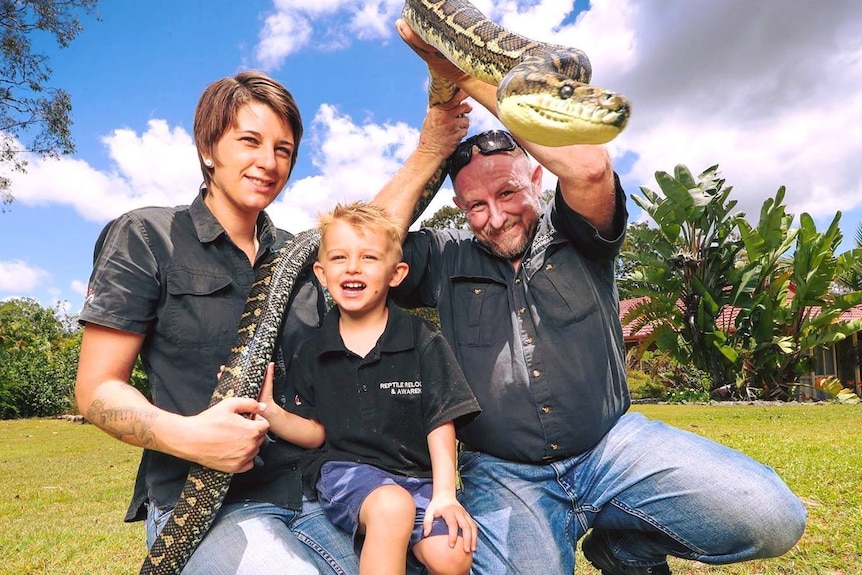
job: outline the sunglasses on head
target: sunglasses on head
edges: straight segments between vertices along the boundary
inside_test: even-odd
[[[502,152],[509,152],[519,148],[523,149],[514,139],[510,133],[502,130],[491,130],[470,137],[459,144],[455,151],[448,159],[447,166],[450,177],[453,181],[460,170],[470,163],[473,153],[473,146],[477,147],[481,155],[489,155]]]

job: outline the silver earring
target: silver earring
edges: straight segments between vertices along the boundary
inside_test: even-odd
[[[204,159],[204,165],[210,168],[213,167],[213,162],[212,160],[207,158],[208,159]]]

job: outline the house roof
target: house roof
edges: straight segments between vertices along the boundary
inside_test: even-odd
[[[648,324],[635,331],[635,327],[631,323],[627,324],[623,322],[626,315],[639,305],[650,299],[644,296],[620,301],[619,315],[621,323],[625,342],[640,342],[653,332],[653,326]],[[733,306],[726,306],[720,311],[717,321],[717,325],[729,331],[734,329],[736,317],[741,309]],[[862,319],[862,303],[844,311],[836,321],[841,322]]]

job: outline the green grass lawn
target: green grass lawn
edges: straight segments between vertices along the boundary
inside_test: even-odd
[[[0,421],[0,575],[136,574],[144,556],[143,525],[122,523],[139,457],[139,450],[120,443],[93,427],[57,420]],[[862,575],[862,406],[818,405],[755,406],[653,405],[634,407],[646,415],[705,436],[742,451],[775,468],[808,506],[809,520],[805,536],[791,552],[778,559],[715,567],[671,559],[674,575],[742,574],[775,575]],[[579,555],[577,575],[597,574]]]

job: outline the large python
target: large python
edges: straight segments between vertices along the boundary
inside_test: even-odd
[[[401,15],[414,31],[467,73],[498,86],[498,110],[502,121],[515,135],[545,145],[563,145],[577,143],[603,143],[613,138],[625,126],[630,106],[625,98],[588,86],[590,67],[586,56],[579,50],[536,42],[510,32],[487,19],[466,0],[406,0]],[[211,399],[210,406],[229,397],[258,397],[267,366],[273,355],[279,330],[294,284],[300,272],[314,260],[319,243],[319,233],[314,229],[296,235],[261,264],[246,302],[235,342]],[[232,475],[193,464],[171,517],[150,549],[140,571],[140,575],[179,575],[214,520],[229,488]],[[432,87],[429,93],[429,104],[435,105],[449,100],[457,88],[432,74]],[[429,183],[414,213],[418,219],[446,177],[445,162]],[[544,94],[526,93],[524,86],[535,87],[538,83],[548,88]]]
[[[617,136],[627,124],[632,105],[624,96],[588,85],[591,78],[591,65],[585,53],[578,49],[535,41],[510,31],[493,22],[466,0],[405,0],[401,16],[416,34],[469,75],[497,86],[498,118],[516,136],[542,145],[559,146],[578,144],[603,144]],[[451,84],[432,75],[432,98],[432,103],[448,100],[456,89]]]

